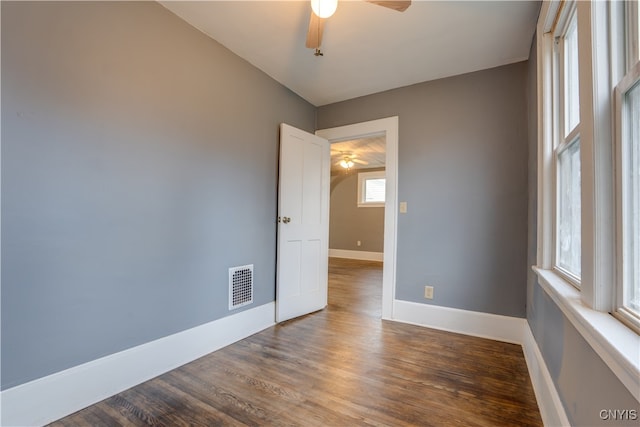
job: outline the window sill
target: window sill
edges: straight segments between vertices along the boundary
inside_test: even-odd
[[[377,208],[381,207],[383,208],[385,207],[385,203],[376,203],[372,202],[370,203],[358,203],[358,207],[361,208],[369,208],[369,207],[373,208]]]
[[[540,285],[558,306],[571,323],[636,399],[640,399],[640,336],[609,314],[591,309],[582,302],[580,292],[554,272],[550,270],[545,270],[534,266],[533,270],[538,276]]]

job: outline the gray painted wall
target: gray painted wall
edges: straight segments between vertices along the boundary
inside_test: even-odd
[[[537,148],[538,144],[537,137],[537,51],[536,36],[534,35],[528,63],[527,82],[527,105],[528,127],[528,209],[527,267],[527,315],[532,311],[530,305],[533,300],[533,291],[537,280],[537,276],[531,267],[537,264],[537,175],[538,157]]]
[[[527,318],[539,348],[559,393],[566,412],[572,424],[576,426],[589,426],[638,425],[638,421],[625,421],[601,420],[599,412],[604,409],[635,409],[640,414],[640,405],[626,388],[566,318],[554,302],[539,285],[535,274],[529,269],[527,284]],[[529,234],[528,257],[530,267],[536,264],[537,220],[537,85],[536,77],[537,67],[537,53],[535,39],[529,56],[528,76],[529,158]]]
[[[227,267],[254,262],[256,279],[255,307],[274,300],[277,155],[277,124],[282,121],[313,132],[314,108],[215,42],[188,26],[156,3],[2,3],[2,385],[3,389],[227,315]],[[639,407],[636,401],[564,317],[526,269],[526,153],[523,98],[525,72],[528,67],[529,167],[529,265],[535,260],[535,78],[535,49],[532,61],[405,88],[321,108],[318,113],[318,129],[394,115],[400,115],[400,200],[409,202],[409,213],[399,217],[398,291],[401,298],[419,302],[424,280],[436,285],[434,304],[521,316],[525,277],[528,273],[527,319],[574,425],[616,425],[599,419],[599,409]]]
[[[527,261],[527,167],[526,62],[406,87],[318,108],[317,128],[326,128],[397,115],[399,120],[398,200],[408,202],[408,213],[398,216],[397,271],[396,297],[402,300],[497,314],[525,317]],[[429,302],[422,297],[427,284],[435,287],[435,298]]]
[[[599,414],[602,409],[636,410],[640,415],[640,405],[610,369],[564,316],[562,312],[541,287],[537,283],[533,290],[533,300],[529,302],[528,321],[545,362],[557,389],[571,424],[575,426],[616,426],[621,425],[638,426],[638,421],[624,421],[602,420]]]
[[[278,141],[278,123],[285,122],[313,132],[316,108],[154,2],[14,3],[2,1],[2,389],[7,388],[228,315],[228,267],[250,263],[255,265],[255,292],[253,308],[275,299],[275,268]]]
[[[339,172],[332,176],[332,184],[330,204],[330,221],[329,248],[346,250],[376,252],[382,253],[384,249],[384,207],[357,207],[357,196],[358,172],[366,172],[385,170],[376,167],[376,169],[354,170],[347,175],[343,172]],[[361,240],[361,247],[357,246],[357,240]]]

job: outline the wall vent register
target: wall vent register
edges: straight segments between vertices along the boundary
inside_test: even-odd
[[[253,303],[253,264],[243,266],[233,267],[229,269],[229,310],[232,310]]]

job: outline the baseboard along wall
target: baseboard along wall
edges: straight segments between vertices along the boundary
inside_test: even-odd
[[[383,261],[383,252],[377,252],[359,251],[351,250],[333,249],[329,249],[329,257],[341,258],[358,260],[373,261]]]
[[[214,351],[254,334],[275,324],[275,303],[271,302],[224,318],[129,349],[2,391],[0,395],[0,426],[30,426],[43,425],[61,418],[187,363]]]
[[[275,313],[275,301],[148,343],[117,353],[0,392],[0,424],[8,426],[43,425],[63,417],[235,342],[274,325]],[[540,411],[545,426],[570,426],[569,421],[550,374],[526,319],[470,311],[404,301],[394,299],[393,316],[390,320],[522,345],[525,358]]]
[[[458,309],[426,304],[394,300],[393,320],[441,330],[517,344],[522,344],[522,332],[526,319]]]
[[[523,334],[523,350],[528,369],[544,425],[547,426],[569,426],[571,425],[557,390],[528,323],[525,326]]]

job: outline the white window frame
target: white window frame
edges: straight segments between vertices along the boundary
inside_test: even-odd
[[[619,30],[625,28],[624,15],[620,10],[626,2],[575,2],[575,6],[571,2],[543,1],[537,27],[538,171],[537,259],[535,269],[541,287],[555,303],[567,319],[617,377],[634,396],[640,395],[640,336],[610,314],[615,305],[616,253],[616,216],[614,190],[615,181],[613,144],[614,114],[613,89],[625,71],[625,43],[620,44]],[[554,116],[554,101],[557,106],[558,82],[554,80],[554,31],[559,15],[568,13],[570,6],[577,9],[578,26],[581,168],[581,286],[579,290],[554,268],[555,238],[554,234],[555,212],[555,141],[558,123]]]
[[[358,180],[357,203],[358,207],[384,207],[386,200],[386,193],[385,196],[385,202],[367,202],[365,199],[365,186],[367,180],[378,179],[386,179],[386,173],[383,169],[383,171],[363,172],[358,172]]]
[[[640,61],[640,40],[638,36],[638,29],[640,26],[640,7],[637,1],[627,1],[625,3],[626,11],[625,9],[626,23],[624,21],[626,37],[624,41],[626,45],[626,70],[628,71],[632,69],[636,62]]]
[[[555,177],[555,187],[554,202],[555,218],[553,224],[553,231],[554,249],[552,253],[554,270],[575,287],[580,288],[582,277],[559,265],[558,255],[560,244],[559,234],[560,208],[559,196],[560,188],[560,180],[559,176],[560,166],[560,156],[576,144],[580,145],[580,118],[574,128],[568,129],[568,101],[565,96],[567,92],[566,66],[567,62],[567,56],[564,43],[567,33],[574,22],[579,36],[577,25],[577,14],[575,3],[568,3],[566,8],[559,12],[559,17],[554,34],[554,59],[552,67],[553,79],[555,84],[553,104],[554,136],[553,146],[555,147],[553,157]]]
[[[635,65],[620,82],[615,91],[616,123],[616,192],[617,198],[616,203],[617,245],[617,281],[615,314],[623,321],[627,323],[637,331],[640,330],[640,318],[632,312],[626,309],[624,304],[625,296],[625,279],[627,275],[624,260],[626,250],[628,233],[624,231],[629,220],[626,216],[628,200],[625,199],[626,190],[623,175],[626,171],[625,158],[628,153],[626,152],[625,118],[624,99],[627,92],[637,84],[640,84],[640,60]]]
[[[623,175],[625,168],[624,160],[626,155],[625,148],[626,143],[625,138],[624,119],[624,100],[627,92],[640,82],[640,52],[638,47],[640,43],[639,26],[639,7],[637,2],[625,2],[625,15],[624,30],[619,44],[626,44],[625,72],[615,89],[615,155],[616,175],[615,179],[616,211],[616,279],[615,305],[612,310],[615,316],[637,332],[640,332],[640,319],[637,314],[625,308],[625,280],[627,273],[625,267],[624,258],[627,242],[625,230],[627,222],[626,213],[627,207],[625,197],[626,190]]]

